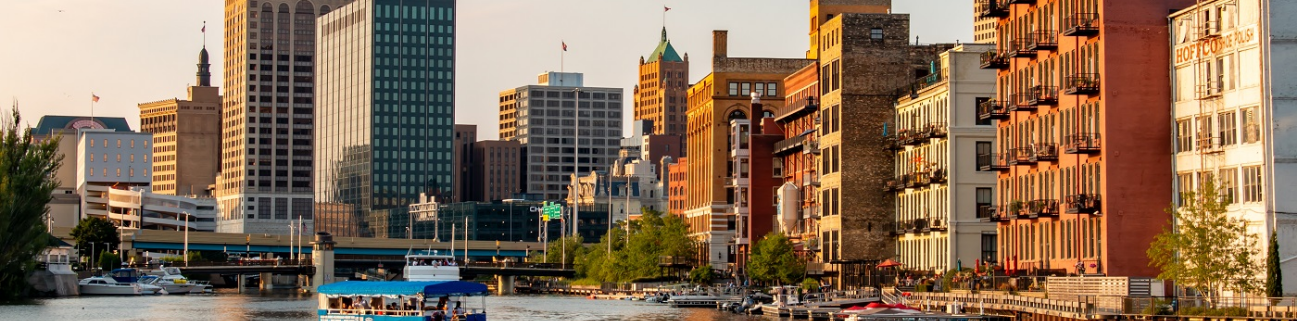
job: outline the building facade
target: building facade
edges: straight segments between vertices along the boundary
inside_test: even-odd
[[[470,171],[476,160],[474,145],[477,141],[477,126],[469,124],[456,124],[453,129],[454,133],[453,145],[452,186],[454,187],[449,195],[444,195],[444,202],[449,203],[464,201],[481,201],[472,196],[473,191],[481,189],[479,181],[475,181],[471,178],[477,176]]]
[[[312,185],[315,104],[316,18],[351,0],[230,0],[225,3],[223,81],[219,175],[216,181],[216,194],[223,223],[220,232],[288,234],[289,221],[304,217],[309,223],[314,206]]]
[[[689,88],[688,128],[685,154],[689,155],[685,212],[685,220],[690,226],[690,236],[702,243],[701,262],[707,262],[716,270],[730,270],[736,258],[731,245],[738,219],[731,210],[736,192],[729,180],[736,170],[730,160],[730,119],[749,119],[749,114],[772,115],[784,105],[781,84],[783,79],[811,62],[805,59],[765,58],[736,58],[727,56],[728,31],[713,31],[713,59],[712,72]],[[751,110],[750,98],[754,93],[763,99],[763,110]]]
[[[501,140],[518,141],[527,156],[523,188],[524,193],[542,195],[544,200],[561,201],[568,198],[572,174],[607,169],[617,157],[622,135],[622,88],[584,87],[579,73],[550,73],[540,75],[540,85],[528,85],[500,92]],[[556,85],[558,79],[563,79],[564,85]]]
[[[819,123],[819,67],[818,63],[811,63],[784,79],[785,99],[787,103],[783,109],[779,110],[775,120],[782,129],[783,139],[775,144],[773,153],[781,159],[781,167],[783,187],[780,187],[779,200],[780,231],[792,240],[795,247],[809,259],[815,260],[818,249],[819,203],[817,199],[819,182],[818,161],[819,155],[817,127]]]
[[[67,116],[46,115],[40,118],[37,124],[30,132],[36,141],[47,141],[51,139],[59,139],[57,153],[64,156],[62,164],[54,175],[59,184],[52,193],[53,198],[49,205],[49,212],[45,222],[51,226],[73,228],[84,217],[81,194],[79,190],[80,176],[84,172],[80,166],[81,160],[78,155],[80,144],[79,130],[88,129],[109,129],[122,132],[132,131],[125,118],[112,117]]]
[[[996,225],[988,220],[996,179],[995,173],[979,171],[975,161],[979,150],[989,151],[995,139],[994,121],[980,119],[976,111],[977,104],[991,99],[995,93],[995,72],[979,68],[981,52],[994,51],[995,46],[965,44],[943,53],[931,65],[930,74],[922,77],[904,90],[897,102],[894,126],[896,142],[888,146],[896,152],[895,179],[888,181],[884,188],[896,192],[896,235],[897,261],[912,269],[944,271],[996,260]],[[1058,208],[1056,202],[1047,202],[1035,206]]]
[[[974,42],[980,44],[995,44],[997,39],[996,32],[998,20],[996,17],[983,15],[982,12],[989,6],[999,6],[999,3],[1008,0],[976,0],[974,7]]]
[[[153,134],[153,174],[151,186],[153,193],[168,195],[198,195],[211,196],[219,172],[221,132],[221,98],[218,87],[211,86],[208,51],[204,48],[200,51],[197,76],[197,86],[188,87],[188,100],[175,98],[147,103],[139,104],[141,131]],[[177,157],[183,153],[184,162]]]
[[[1228,214],[1248,222],[1248,232],[1259,236],[1259,253],[1265,253],[1272,231],[1276,231],[1280,244],[1294,244],[1297,233],[1297,203],[1285,200],[1285,192],[1295,166],[1283,160],[1297,154],[1297,150],[1279,142],[1292,138],[1277,125],[1292,121],[1293,117],[1280,110],[1292,109],[1294,79],[1280,70],[1294,59],[1266,53],[1287,52],[1296,49],[1293,44],[1276,40],[1297,36],[1297,27],[1276,21],[1297,12],[1297,8],[1282,1],[1256,0],[1222,1],[1203,1],[1170,16],[1172,52],[1172,116],[1175,124],[1171,134],[1174,142],[1175,196],[1177,204],[1184,204],[1183,193],[1198,192],[1211,182],[1228,203]],[[1284,277],[1297,278],[1297,261],[1281,262]],[[1297,251],[1280,246],[1280,258],[1297,257]],[[1286,285],[1284,293],[1297,292],[1297,286]]]
[[[684,218],[688,194],[688,181],[687,176],[688,166],[686,157],[682,157],[667,165],[667,180],[666,178],[668,203],[667,208],[669,214],[678,216]]]
[[[152,134],[124,131],[116,131],[112,129],[80,129],[77,134],[76,168],[77,172],[77,191],[81,199],[82,217],[97,217],[109,220],[119,227],[137,229],[141,227],[136,214],[115,213],[108,207],[110,189],[148,188],[152,180]]]
[[[180,196],[152,193],[145,188],[123,189],[109,188],[106,194],[107,203],[89,205],[92,207],[106,206],[110,217],[116,217],[123,221],[133,223],[120,225],[152,230],[215,232],[217,224],[216,200],[209,196]]]
[[[455,0],[400,1],[396,0],[361,0],[336,9],[318,18],[318,75],[315,158],[316,202],[355,204],[353,215],[362,222],[361,234],[376,237],[408,237],[408,206],[422,194],[440,199],[452,194],[454,124]],[[316,217],[325,221],[331,217]]]
[[[686,116],[689,69],[688,55],[681,56],[671,44],[664,26],[659,44],[649,56],[640,58],[638,70],[639,80],[633,91],[634,107],[634,120],[648,120],[655,124],[652,135],[683,135],[685,131]]]
[[[1147,39],[1168,39],[1166,13],[1193,5],[1194,1],[1140,1],[1038,0],[983,6],[983,15],[997,17],[997,50],[983,54],[981,66],[997,70],[997,97],[979,106],[979,115],[999,119],[994,152],[979,156],[979,168],[999,172],[995,196],[999,259],[1009,271],[1045,271],[1122,276],[1152,276],[1158,274],[1145,253],[1155,234],[1166,226],[1170,218],[1163,210],[1172,200],[1170,120],[1169,43]]]
[[[513,198],[514,194],[522,192],[522,171],[525,155],[521,146],[517,141],[506,141],[494,140],[476,142],[471,145],[473,162],[469,164],[470,170],[471,190],[465,191],[467,196],[471,201],[486,202],[495,201]]]

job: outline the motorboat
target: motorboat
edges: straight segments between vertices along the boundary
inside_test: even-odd
[[[164,279],[160,277],[152,275],[144,275],[139,278],[139,283],[142,285],[148,285],[160,287],[169,294],[185,294],[194,293],[194,288],[197,287],[193,284],[181,283],[177,283],[173,280]],[[200,289],[197,293],[201,293]]]
[[[80,280],[78,284],[79,293],[82,295],[138,295],[142,294],[142,290],[138,284],[128,283],[120,283],[111,277],[97,276],[93,276],[88,278]]]
[[[406,281],[460,281],[460,268],[452,255],[440,254],[436,251],[429,252],[421,251],[420,252],[412,253],[406,255],[404,275]]]
[[[802,307],[803,303],[800,298],[800,288],[796,286],[780,286],[772,289],[773,295],[773,302],[759,305],[759,310],[764,315],[784,317],[789,316],[798,317],[794,313],[799,311],[793,307]]]
[[[153,284],[162,286],[169,292],[173,294],[181,294],[183,293],[194,294],[213,293],[213,286],[208,282],[190,280],[182,275],[179,267],[163,267],[148,273],[152,276],[156,276],[157,280]],[[188,289],[183,292],[176,292],[183,289]]]
[[[325,321],[346,320],[422,321],[431,319],[441,320],[486,321],[485,296],[489,294],[487,287],[481,283],[458,281],[345,281],[318,286],[318,320]],[[472,307],[471,297],[481,297],[480,306]]]
[[[121,284],[133,284],[140,288],[141,294],[165,294],[169,293],[160,286],[151,284],[142,284],[139,282],[141,274],[138,269],[128,268],[119,268],[111,271],[108,275],[108,277]]]

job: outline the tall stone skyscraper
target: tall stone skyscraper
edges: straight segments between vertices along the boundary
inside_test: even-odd
[[[686,118],[689,65],[688,55],[680,56],[672,45],[667,36],[667,30],[663,28],[659,44],[648,57],[641,57],[638,70],[638,83],[634,88],[634,120],[650,120],[654,123],[653,135],[685,135]]]
[[[357,0],[321,17],[318,21],[318,97],[315,181],[316,200],[322,204],[343,204],[348,211],[333,211],[316,214],[321,226],[337,226],[333,222],[358,222],[360,236],[406,238],[411,231],[415,235],[432,235],[433,222],[409,216],[409,205],[419,203],[421,193],[443,202],[457,191],[452,183],[453,165],[456,1],[452,0]]]
[[[315,80],[316,18],[351,0],[227,0],[225,7],[223,67],[225,92],[221,112],[220,173],[215,183],[220,213],[218,232],[288,234],[290,223],[302,219],[310,233],[313,219],[312,180],[315,103],[314,92]]]
[[[141,132],[153,133],[152,192],[165,195],[193,195],[210,196],[209,186],[214,184],[218,171],[221,125],[221,98],[218,87],[211,86],[209,55],[205,46],[199,53],[198,71],[196,75],[196,86],[188,87],[188,100],[175,98],[139,104]],[[184,158],[182,162],[180,156],[183,152]]]

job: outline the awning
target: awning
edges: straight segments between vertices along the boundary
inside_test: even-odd
[[[317,291],[322,294],[333,295],[400,295],[413,296],[421,293],[427,296],[440,296],[447,295],[451,296],[486,295],[488,290],[485,285],[473,282],[453,281],[344,281],[320,286]]]

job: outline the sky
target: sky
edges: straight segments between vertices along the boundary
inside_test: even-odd
[[[665,16],[665,24],[674,47],[691,58],[690,81],[697,81],[710,72],[712,30],[729,30],[729,55],[733,57],[764,57],[803,58],[808,47],[808,0],[460,0],[457,27],[456,124],[477,124],[480,140],[495,139],[498,134],[498,93],[502,90],[535,83],[538,73],[559,70],[584,73],[586,86],[624,88],[628,110],[633,104],[629,100],[637,78],[637,61],[655,48],[663,25],[663,5],[672,8]],[[26,123],[33,125],[43,115],[86,115],[124,117],[138,131],[138,103],[185,97],[187,86],[194,85],[198,52],[206,44],[212,60],[213,85],[221,82],[223,0],[4,0],[0,8],[0,97],[16,101]],[[893,0],[893,13],[911,14],[911,39],[917,36],[920,43],[973,42],[972,0]],[[92,108],[91,93],[102,98]],[[204,21],[208,24],[205,43],[202,31]],[[561,52],[562,43],[567,42],[568,52]]]

